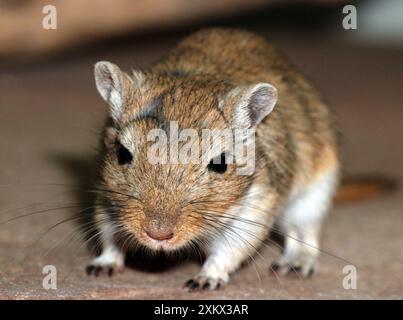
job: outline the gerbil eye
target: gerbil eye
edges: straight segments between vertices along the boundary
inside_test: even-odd
[[[226,172],[227,170],[227,165],[226,160],[225,153],[222,153],[220,156],[215,158],[211,160],[208,166],[208,170],[216,172],[221,174]]]
[[[119,165],[130,164],[133,159],[133,157],[129,150],[120,143],[118,143],[117,148],[117,153],[118,161]]]

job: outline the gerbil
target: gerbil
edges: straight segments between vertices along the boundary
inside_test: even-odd
[[[123,232],[129,242],[154,250],[172,251],[196,245],[207,254],[201,271],[185,284],[189,289],[215,289],[229,281],[229,277],[245,260],[254,255],[274,224],[286,235],[283,255],[272,264],[278,273],[284,275],[294,268],[305,278],[316,269],[319,250],[319,238],[322,222],[331,204],[339,179],[338,141],[332,115],[312,85],[288,64],[274,48],[261,37],[248,32],[228,29],[208,29],[197,32],[181,42],[163,59],[145,70],[126,73],[110,62],[98,62],[95,66],[96,86],[103,99],[110,105],[110,123],[105,130],[105,150],[101,169],[100,194],[97,201],[96,221],[103,247],[102,253],[92,261],[87,270],[90,274],[124,268],[125,247],[117,244],[116,235]],[[180,129],[221,129],[248,128],[255,132],[255,169],[252,175],[238,175],[235,164],[224,164],[217,168],[203,161],[195,164],[150,164],[147,155],[147,134],[152,129],[161,128],[167,131],[171,121],[177,121]],[[224,149],[211,158],[230,156]]]

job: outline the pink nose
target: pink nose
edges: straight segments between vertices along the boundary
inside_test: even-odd
[[[159,229],[155,230],[146,230],[146,234],[151,238],[159,241],[168,240],[172,238],[173,238],[174,233],[169,230],[162,230]]]

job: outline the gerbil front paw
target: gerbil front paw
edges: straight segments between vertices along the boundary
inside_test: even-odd
[[[97,276],[101,274],[106,274],[111,277],[114,273],[120,272],[119,273],[124,271],[124,256],[120,251],[116,250],[105,250],[101,255],[93,259],[90,264],[86,267],[86,271],[87,275],[93,275]]]
[[[226,284],[226,281],[220,278],[216,278],[200,275],[198,275],[193,278],[187,281],[184,286],[187,290],[191,292],[193,291],[212,290],[217,290],[221,287]]]
[[[307,257],[303,259],[295,260],[290,260],[285,257],[281,257],[273,262],[271,266],[271,270],[277,274],[282,275],[280,276],[285,276],[289,274],[296,274],[300,277],[306,278],[313,275],[317,268],[317,264],[316,259]]]
[[[204,269],[198,274],[194,277],[186,282],[184,286],[188,291],[214,290],[216,290],[228,283],[229,279],[229,275],[223,271],[213,268],[208,269]]]

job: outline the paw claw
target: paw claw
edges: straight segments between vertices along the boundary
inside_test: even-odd
[[[93,275],[96,277],[101,276],[99,275],[105,274],[111,277],[117,273],[119,273],[123,271],[123,269],[118,267],[112,266],[98,266],[91,264],[87,266],[85,270],[87,275],[89,276]]]
[[[93,275],[97,277],[102,274],[106,275],[110,277],[114,275],[115,273],[119,272],[123,272],[124,268],[124,255],[120,252],[115,250],[111,251],[106,251],[99,256],[93,259],[90,264],[86,267],[86,271],[87,275]]]
[[[202,290],[205,290],[209,289],[210,285],[210,284],[211,283],[207,282],[202,286]]]
[[[185,284],[185,288],[186,288],[190,291],[195,291],[200,289],[200,287],[199,283],[192,279],[188,280]]]
[[[92,273],[95,268],[93,265],[88,265],[86,268],[86,273],[88,276],[92,274]]]
[[[201,276],[197,276],[194,278],[189,280],[185,283],[184,288],[188,289],[189,292],[200,291],[214,290],[218,290],[225,282],[225,281],[221,279],[217,279],[210,277]]]
[[[102,271],[102,267],[99,267],[99,266],[95,268],[94,273],[94,274],[97,278]]]
[[[270,268],[272,272],[281,276],[285,276],[293,274],[303,278],[307,278],[313,275],[315,271],[315,265],[307,264],[300,266],[301,265],[296,265],[283,261],[281,262],[274,262],[272,263]]]
[[[270,267],[271,271],[274,272],[278,271],[280,269],[280,265],[278,264],[279,263],[273,262]]]

